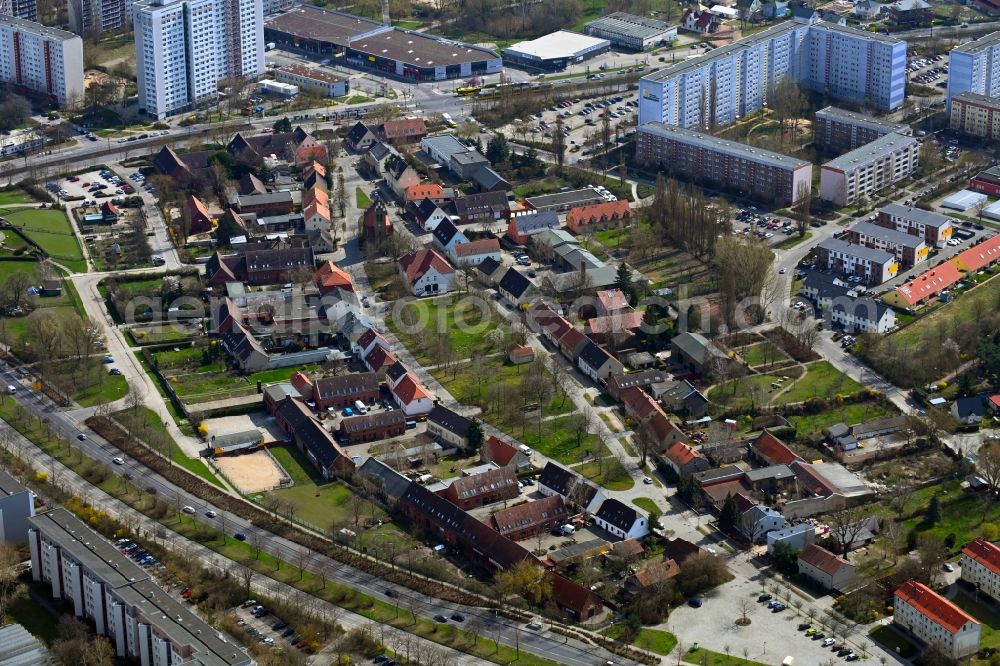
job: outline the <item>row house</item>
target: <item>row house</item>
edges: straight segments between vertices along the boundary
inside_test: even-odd
[[[400,410],[390,410],[349,417],[342,420],[339,427],[339,433],[342,440],[346,440],[350,444],[374,441],[399,436],[405,434],[405,424],[406,418]]]

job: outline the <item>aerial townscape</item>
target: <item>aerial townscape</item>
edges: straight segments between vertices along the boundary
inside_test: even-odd
[[[1000,0],[531,0],[0,0],[0,666],[829,666],[845,662],[923,666],[1000,666]]]

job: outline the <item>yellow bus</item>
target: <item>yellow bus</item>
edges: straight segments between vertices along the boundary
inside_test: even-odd
[[[465,86],[457,88],[456,92],[458,96],[472,96],[478,94],[481,89],[481,86]]]

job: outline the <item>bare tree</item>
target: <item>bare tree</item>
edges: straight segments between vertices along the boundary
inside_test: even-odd
[[[830,537],[836,544],[843,557],[847,557],[855,540],[866,528],[866,518],[868,514],[866,508],[862,506],[846,508],[832,512],[829,515],[831,525],[830,530]]]

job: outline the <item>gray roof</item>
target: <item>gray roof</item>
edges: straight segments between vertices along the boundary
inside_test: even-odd
[[[0,493],[2,493],[9,496],[23,492],[27,492],[27,488],[19,482],[10,474],[6,470],[0,469]]]
[[[924,0],[898,0],[890,4],[887,6],[899,11],[912,11],[929,9],[931,5]]]
[[[421,144],[425,149],[434,151],[443,155],[448,159],[453,155],[470,151],[471,149],[451,134],[441,134],[424,137],[421,141]]]
[[[489,164],[487,158],[475,150],[467,150],[465,151],[456,153],[451,155],[451,160],[460,165],[481,164]]]
[[[846,295],[851,287],[835,276],[818,271],[806,271],[806,276],[803,289],[817,292],[812,297],[818,299],[829,298],[833,298]]]
[[[20,624],[10,624],[0,628],[0,666],[48,666],[52,663],[47,650],[37,639]]]
[[[881,250],[866,247],[862,245],[849,243],[838,239],[831,238],[823,241],[816,247],[833,251],[840,252],[865,259],[877,263],[885,263],[892,260],[895,257],[891,253]]]
[[[938,213],[895,203],[891,203],[878,210],[895,217],[913,221],[920,224],[933,227],[941,227],[953,223],[951,218],[945,215]]]
[[[255,205],[262,205],[274,203],[292,203],[292,194],[287,191],[275,191],[261,194],[239,195],[237,201],[240,206]]]
[[[646,39],[660,35],[670,30],[672,26],[663,21],[643,17],[623,12],[616,12],[585,24],[585,30],[594,28],[609,32],[642,39]]]
[[[874,117],[833,106],[829,106],[816,112],[816,118],[826,118],[835,121],[850,124],[854,126],[863,127],[879,130],[886,132],[895,132],[899,130],[906,130],[910,127],[905,124],[894,123],[884,119]]]
[[[879,238],[890,244],[914,249],[925,244],[924,239],[920,237],[903,232],[866,222],[861,222],[850,227],[850,231],[866,236]]]
[[[961,45],[954,47],[952,50],[957,52],[971,54],[976,54],[980,52],[1000,45],[1000,31],[993,32]]]
[[[276,403],[281,401],[286,397],[302,397],[300,393],[289,383],[283,383],[273,384],[264,388],[264,394],[270,398]]]
[[[483,165],[474,172],[471,179],[483,188],[490,189],[502,183],[509,186],[509,183],[499,174],[493,169],[487,165]]]
[[[803,166],[810,166],[809,162],[793,156],[786,155],[684,128],[657,122],[650,122],[639,127],[639,132],[670,139],[685,145],[702,148],[759,164],[791,170]]]
[[[1000,99],[974,92],[968,91],[952,95],[952,100],[957,100],[977,103],[994,109],[1000,107]]]
[[[677,346],[680,350],[698,362],[703,364],[709,355],[726,358],[726,355],[707,339],[699,333],[685,332],[674,337],[671,342]]]
[[[602,265],[592,269],[587,267],[586,274],[586,288],[591,289],[605,288],[616,283],[617,279],[617,271],[610,266]],[[568,290],[581,287],[579,272],[574,271],[551,275],[551,282],[556,291],[561,293]]]
[[[773,465],[769,466],[750,470],[745,473],[745,477],[752,483],[762,481],[767,479],[780,480],[794,477],[794,472],[786,465]]]
[[[824,164],[822,168],[832,168],[847,171],[852,171],[919,143],[915,137],[907,136],[896,133],[890,133],[832,160]]]
[[[402,496],[410,485],[411,481],[389,466],[373,457],[369,457],[358,470],[359,474],[376,484],[389,498],[396,499]]]
[[[67,509],[59,507],[50,511],[33,516],[28,519],[30,525],[43,533],[48,540],[58,544],[61,549],[90,570],[110,588],[117,589],[148,578],[147,572],[102,537],[95,533]]]
[[[535,208],[542,208],[556,206],[562,206],[594,200],[604,201],[603,197],[593,189],[589,188],[582,188],[584,189],[573,190],[529,197],[525,198],[526,203]]]
[[[244,431],[212,436],[210,441],[212,446],[217,448],[221,448],[232,445],[257,443],[263,440],[263,436],[258,429]]]
[[[50,39],[54,39],[62,41],[67,41],[75,39],[80,39],[78,35],[68,31],[46,26],[36,22],[30,21],[12,16],[0,16],[0,25],[5,25],[20,31],[32,34],[42,35]]]

